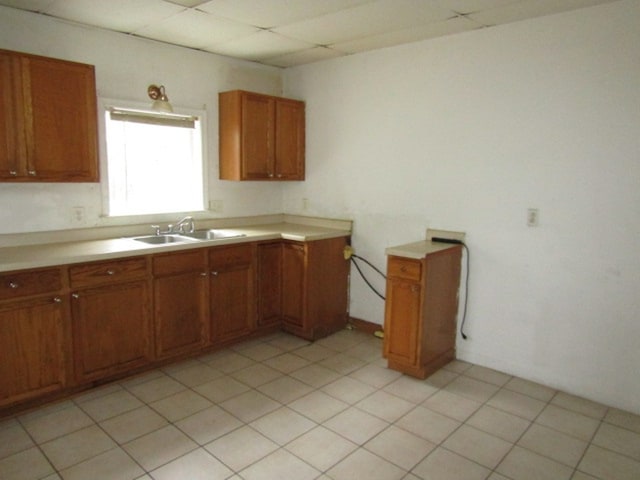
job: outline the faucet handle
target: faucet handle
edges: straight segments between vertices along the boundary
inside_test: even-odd
[[[155,235],[160,235],[160,226],[158,225],[151,225],[150,227],[155,230]]]

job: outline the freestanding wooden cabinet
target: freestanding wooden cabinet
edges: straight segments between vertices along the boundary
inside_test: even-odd
[[[0,141],[0,181],[34,182],[98,182],[97,114],[94,66],[90,65],[0,50]]]
[[[72,266],[69,270],[72,292],[71,297],[74,353],[76,376],[78,384],[110,377],[144,365],[152,360],[152,345],[149,286],[147,258],[136,257],[117,261],[101,262]]]
[[[208,272],[207,267],[206,248],[181,252],[157,255],[153,256],[153,275],[155,342],[156,358],[166,358],[195,351],[206,346],[209,338]]]
[[[305,170],[305,103],[300,101],[237,90],[219,93],[219,131],[220,179],[229,180],[304,180]]]
[[[283,243],[282,284],[282,307],[283,329],[307,339],[321,338],[345,326],[347,321],[349,261],[344,259],[344,249],[348,242],[348,236],[302,243],[286,241]]]
[[[388,257],[384,334],[384,354],[388,361],[388,367],[419,378],[424,378],[455,358],[456,324],[462,246],[452,247],[428,254],[422,260],[395,256]]]
[[[66,346],[69,341],[67,306],[60,292],[62,288],[62,276],[59,268],[35,271],[0,274],[0,406],[15,403],[58,391],[65,387],[67,383],[68,359]]]
[[[213,248],[209,251],[210,283],[210,298],[211,340],[215,343],[225,342],[251,333],[255,328],[255,289],[253,244],[248,243],[224,247]]]

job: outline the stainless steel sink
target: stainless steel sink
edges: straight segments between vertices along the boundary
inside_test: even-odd
[[[192,239],[203,240],[213,240],[244,237],[246,236],[246,234],[237,232],[232,230],[216,229],[210,229],[206,230],[197,230],[193,232],[189,233],[180,234],[180,236],[185,236]]]
[[[187,237],[182,235],[147,235],[149,236],[134,237],[133,240],[149,244],[157,245],[162,244],[184,243],[188,243],[197,241],[196,238]]]

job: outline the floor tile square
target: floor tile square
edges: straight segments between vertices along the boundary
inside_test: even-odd
[[[317,362],[332,356],[336,354],[335,350],[330,349],[323,346],[318,343],[314,343],[296,349],[291,352],[298,356],[302,357],[310,362]]]
[[[288,334],[280,334],[271,339],[267,340],[267,343],[281,349],[285,351],[290,351],[309,345],[310,341]]]
[[[460,374],[463,373],[473,367],[473,364],[462,360],[455,359],[445,365],[442,369],[450,371]]]
[[[38,480],[54,472],[53,468],[42,453],[37,447],[32,447],[4,458],[0,460],[0,478],[3,480]]]
[[[379,480],[400,480],[406,475],[406,471],[364,449],[358,449],[328,471],[326,475],[335,480],[351,480],[356,479]]]
[[[127,443],[122,446],[146,471],[150,471],[183,455],[197,448],[197,445],[182,432],[172,425],[168,426]]]
[[[474,427],[510,442],[515,443],[530,426],[531,422],[522,418],[486,405],[484,405],[467,420],[466,424]]]
[[[364,448],[405,470],[409,471],[432,451],[437,445],[404,430],[392,425],[364,445]]]
[[[365,342],[359,344],[345,350],[344,354],[351,357],[359,359],[365,362],[372,362],[378,359],[382,358],[382,351],[383,349],[381,340],[376,340],[375,343]]]
[[[42,443],[94,424],[91,418],[78,407],[74,405],[59,410],[55,410],[50,413],[41,416],[37,415],[29,415],[20,418],[20,421],[25,429],[33,438],[35,442]]]
[[[425,381],[428,384],[436,388],[444,388],[460,376],[459,374],[452,371],[444,368],[437,371],[428,377]]]
[[[411,402],[415,404],[419,404],[436,393],[439,389],[421,380],[405,375],[398,378],[384,387],[384,391]]]
[[[168,374],[173,378],[187,387],[194,387],[213,380],[220,377],[224,374],[220,371],[200,362],[195,362],[194,364],[186,368],[171,372]]]
[[[517,377],[513,377],[510,381],[505,384],[504,388],[548,403],[556,394],[556,390],[546,386],[533,382]]]
[[[322,473],[285,450],[281,449],[276,451],[243,470],[240,473],[243,479],[248,480],[296,479],[297,480],[309,480],[316,479]]]
[[[279,408],[281,404],[254,390],[251,390],[219,404],[219,405],[230,413],[246,423],[250,422],[266,414]]]
[[[625,428],[632,431],[636,433],[640,433],[640,415],[633,414],[629,412],[614,408],[610,408],[607,414],[604,419],[604,421],[610,424]]]
[[[186,387],[177,381],[166,375],[132,386],[127,387],[130,392],[144,402],[148,403],[165,398],[181,391],[185,390]]]
[[[585,454],[577,469],[600,479],[631,480],[637,480],[640,476],[640,462],[620,454],[594,445],[590,445]]]
[[[515,480],[528,480],[532,479],[541,480],[567,480],[571,478],[573,472],[572,468],[523,448],[516,446],[509,453],[496,469],[497,472]]]
[[[433,443],[439,444],[462,424],[455,420],[435,412],[423,407],[418,406],[406,415],[398,420],[395,425]]]
[[[149,406],[159,413],[170,422],[174,422],[184,418],[212,406],[211,402],[202,396],[191,390],[185,390],[149,404]]]
[[[137,409],[120,415],[101,422],[100,425],[114,440],[120,444],[125,443],[159,429],[168,424],[167,420],[147,406],[144,406]]]
[[[316,426],[316,424],[310,420],[294,411],[286,407],[282,407],[250,423],[250,426],[261,433],[266,437],[278,444],[282,446],[288,443]]]
[[[9,426],[0,428],[0,459],[4,458],[11,455],[27,449],[35,445],[33,441],[21,425],[16,420]]]
[[[590,417],[600,420],[606,415],[608,408],[607,406],[579,397],[562,392],[558,392],[551,401],[552,404],[581,414]]]
[[[206,445],[204,448],[230,468],[237,472],[265,457],[279,448],[278,445],[250,427],[244,426]]]
[[[513,444],[487,433],[469,426],[463,425],[448,437],[442,446],[468,459],[476,462],[490,469],[494,469],[497,464],[502,460],[512,447]]]
[[[575,467],[582,457],[588,445],[586,442],[553,429],[534,423],[519,441],[518,445],[562,463],[571,467]]]
[[[116,447],[115,443],[102,429],[95,425],[82,429],[42,444],[41,449],[57,470],[61,470],[81,462]]]
[[[343,354],[339,353],[317,363],[322,366],[330,369],[342,375],[346,375],[366,365],[366,361]]]
[[[471,368],[465,370],[464,375],[481,381],[502,387],[512,378],[511,376],[495,370],[477,365],[473,365]]]
[[[534,420],[545,407],[546,403],[531,397],[507,390],[501,390],[494,395],[486,404],[520,417],[530,420]]]
[[[242,426],[244,424],[234,416],[217,406],[212,406],[175,423],[176,426],[196,442],[201,445],[208,443]]]
[[[421,405],[424,407],[452,418],[459,421],[464,421],[480,408],[482,404],[473,400],[453,394],[444,390],[440,390],[426,400]]]
[[[263,362],[264,364],[281,372],[287,374],[306,366],[310,363],[308,360],[291,353],[284,353],[284,354],[271,358]]]
[[[382,388],[399,378],[402,374],[399,372],[387,368],[374,365],[366,365],[366,366],[350,374],[349,377],[362,382],[378,389]]]
[[[322,423],[332,417],[349,407],[350,405],[326,394],[321,391],[313,391],[313,392],[288,404],[289,408],[295,410],[306,417],[318,423]]]
[[[224,376],[194,387],[193,390],[215,403],[220,403],[246,392],[250,390],[250,387],[243,383],[229,376]]]
[[[90,416],[96,421],[99,422],[118,415],[125,412],[133,410],[143,405],[140,400],[126,390],[121,389],[112,393],[105,395],[80,403],[80,407]]]
[[[163,466],[151,472],[151,474],[155,480],[174,480],[178,479],[193,480],[222,480],[227,478],[233,474],[231,470],[205,450],[200,448],[174,460]]]
[[[230,375],[237,380],[251,387],[256,387],[276,379],[282,376],[282,373],[263,364],[258,363],[243,369],[234,372]]]
[[[393,395],[384,391],[378,391],[367,397],[356,404],[356,407],[388,422],[392,423],[407,413],[415,407],[415,404],[401,398]]]
[[[552,428],[585,441],[590,441],[599,425],[599,421],[575,412],[549,404],[535,420],[536,423]]]
[[[246,348],[236,350],[243,355],[255,361],[260,362],[279,355],[285,352],[284,350],[277,347],[271,344],[265,343],[261,343],[253,345]]]
[[[64,480],[110,479],[134,479],[143,478],[144,471],[127,453],[120,448],[114,448],[62,471]]]
[[[325,471],[339,462],[349,454],[354,451],[357,447],[354,443],[331,431],[321,426],[318,426],[289,443],[285,448],[320,471]]]
[[[413,469],[413,473],[423,480],[483,480],[487,478],[490,473],[490,470],[472,461],[440,447],[438,447]]]
[[[640,434],[626,429],[605,423],[602,423],[595,436],[592,441],[593,444],[633,458],[640,462]]]
[[[211,355],[199,358],[200,360],[217,370],[227,374],[246,368],[255,364],[256,362],[245,356],[231,350],[224,350]]]
[[[461,375],[445,386],[444,389],[450,393],[458,395],[478,402],[483,403],[490,399],[501,387],[485,382]]]
[[[313,391],[313,388],[306,384],[289,376],[282,376],[270,382],[257,387],[257,390],[275,400],[283,404],[285,404],[297,399]]]
[[[325,427],[343,436],[357,445],[362,445],[389,426],[389,423],[351,406],[350,408],[336,415],[324,423]]]
[[[342,377],[326,385],[321,390],[333,397],[349,404],[354,404],[376,391],[376,388],[356,380],[349,377]]]
[[[319,388],[340,378],[340,376],[337,372],[317,364],[312,364],[290,373],[291,376],[315,388]]]

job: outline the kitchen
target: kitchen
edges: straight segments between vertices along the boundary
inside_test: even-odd
[[[457,357],[639,414],[640,385],[633,368],[640,363],[638,309],[640,208],[638,148],[639,3],[625,0],[557,15],[284,70],[141,40],[2,8],[0,47],[95,64],[99,97],[142,101],[149,83],[163,81],[175,106],[205,107],[209,120],[209,149],[216,149],[217,92],[238,88],[306,100],[307,113],[307,169],[305,182],[282,185],[218,181],[216,164],[209,165],[208,182],[211,200],[223,200],[221,218],[284,213],[354,220],[352,240],[357,252],[380,266],[385,264],[384,248],[424,238],[426,227],[466,231],[472,257],[467,343],[459,339]],[[115,220],[102,217],[102,192],[98,184],[40,185],[3,184],[0,190],[1,204],[13,206],[0,211],[1,232],[12,238],[19,233],[114,225]],[[350,287],[350,315],[381,325],[384,305],[353,275]],[[526,226],[527,208],[540,209],[539,227]],[[86,212],[80,222],[69,213],[77,205]],[[154,221],[176,220],[171,215]]]

